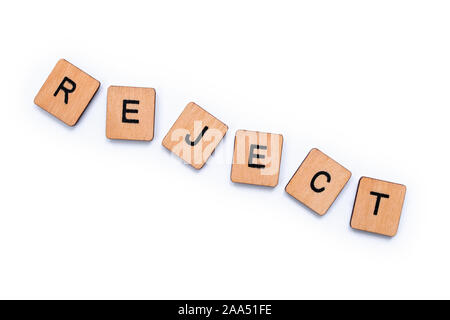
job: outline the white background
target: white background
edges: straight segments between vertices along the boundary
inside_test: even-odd
[[[1,44],[0,59],[1,116],[0,227],[0,298],[290,298],[449,298],[449,191],[448,110],[450,102],[450,1],[188,1],[159,1],[18,1],[3,3],[0,15]],[[194,101],[230,126],[226,137],[202,171],[191,169],[160,146],[162,139],[188,102]],[[352,171],[353,177],[325,217],[317,216],[286,194],[283,188],[312,147],[319,148]],[[34,97],[59,58],[65,58],[103,83],[100,89],[75,128],[68,127],[33,104]],[[349,223],[358,180],[362,175],[405,184],[408,188],[398,235],[392,239],[352,230]],[[157,91],[155,139],[150,143],[107,140],[105,136],[106,89],[110,85],[150,86]],[[234,136],[237,128],[284,134],[284,144],[279,185],[273,189],[233,184],[229,179]]]

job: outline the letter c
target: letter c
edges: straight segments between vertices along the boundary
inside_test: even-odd
[[[331,181],[331,177],[329,173],[325,171],[319,171],[321,172],[317,172],[312,179],[310,185],[311,188],[314,192],[319,193],[323,192],[325,189],[325,187],[318,188],[315,186],[315,182],[318,177],[322,175],[326,177],[327,179],[327,183],[330,183]]]

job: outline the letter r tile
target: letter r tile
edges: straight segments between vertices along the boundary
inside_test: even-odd
[[[70,126],[74,126],[77,122],[99,88],[100,82],[93,78],[64,59],[59,60],[35,98],[34,103],[65,123]]]
[[[274,187],[278,184],[280,168],[283,140],[282,134],[276,134],[252,131],[237,130],[235,139],[233,161],[231,171],[231,180],[236,183],[240,183],[265,186]]]
[[[291,179],[284,190],[290,195],[308,207],[316,213],[324,216],[351,177],[351,172],[335,161],[317,149],[312,149]]]
[[[185,108],[162,141],[162,145],[196,169],[201,169],[225,135],[228,129],[226,125],[196,104],[191,101]]]
[[[144,88],[117,86],[111,86],[108,88],[107,107],[106,136],[110,139],[139,140],[146,141],[152,141],[154,134],[155,98],[156,96],[154,88]]]
[[[360,180],[352,214],[351,223],[352,228],[360,230],[384,235],[392,237],[396,235],[399,223],[406,191],[406,186],[399,184],[384,181],[366,177],[362,177]]]

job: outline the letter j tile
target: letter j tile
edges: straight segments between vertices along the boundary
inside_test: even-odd
[[[196,169],[201,169],[225,135],[228,129],[227,125],[220,121],[195,103],[191,102],[185,108],[162,141],[162,145]]]

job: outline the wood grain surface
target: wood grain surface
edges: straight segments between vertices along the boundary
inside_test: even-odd
[[[355,200],[353,212],[351,220],[351,227],[355,229],[371,232],[388,236],[395,236],[397,232],[398,228],[406,191],[406,186],[398,184],[366,177],[362,177],[360,180]]]
[[[117,139],[134,140],[151,141],[154,136],[155,103],[156,95],[154,88],[127,87],[121,86],[112,86],[108,87],[107,104],[106,136],[110,139]]]
[[[59,60],[35,98],[34,103],[65,123],[70,126],[74,126],[77,122],[99,88],[100,82],[93,78],[89,75],[62,58]]]
[[[318,214],[324,216],[351,177],[351,172],[319,150],[317,149],[312,149],[295,173],[285,188],[286,192]]]
[[[233,160],[231,171],[231,180],[236,183],[240,183],[265,186],[274,187],[278,184],[283,142],[283,136],[280,134],[275,134],[262,132],[242,130],[237,130],[235,138]]]
[[[201,169],[225,135],[229,127],[199,106],[191,101],[185,108],[181,114],[162,141],[162,145],[196,169]]]

